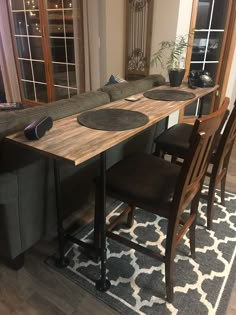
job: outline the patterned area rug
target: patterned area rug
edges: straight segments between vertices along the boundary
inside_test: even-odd
[[[71,265],[62,270],[56,269],[63,274],[120,313],[128,315],[135,314],[185,314],[225,314],[227,306],[236,277],[236,264],[235,260],[236,250],[236,194],[226,193],[226,208],[216,203],[214,207],[216,220],[214,220],[213,231],[209,231],[205,228],[206,222],[205,210],[207,204],[202,200],[199,206],[199,215],[196,233],[196,260],[191,259],[190,255],[188,235],[180,242],[175,260],[175,295],[173,304],[167,303],[165,299],[164,264],[127,248],[112,240],[107,240],[108,248],[107,257],[108,276],[111,282],[111,288],[105,293],[97,292],[94,287],[94,281],[99,278],[99,265],[88,258],[79,251],[77,245],[72,245],[67,251],[67,255],[71,260]],[[132,228],[128,229],[122,226],[118,233],[125,235],[131,235],[132,239],[151,248],[159,247],[163,253],[165,240],[166,220],[138,209],[135,218],[135,222]],[[117,215],[125,206],[114,201],[108,220]],[[85,239],[92,239],[92,226],[88,226],[78,233],[78,237]],[[53,256],[46,261],[53,267]]]

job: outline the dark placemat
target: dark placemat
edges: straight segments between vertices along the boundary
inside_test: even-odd
[[[79,123],[89,128],[101,130],[112,131],[120,131],[124,130],[133,129],[145,125],[149,120],[147,116],[142,113],[135,111],[120,109],[99,109],[101,110],[90,111],[82,113],[77,119]]]
[[[145,97],[156,100],[171,101],[182,101],[194,98],[195,96],[195,94],[189,92],[176,90],[151,90],[153,91],[148,91],[143,94]]]

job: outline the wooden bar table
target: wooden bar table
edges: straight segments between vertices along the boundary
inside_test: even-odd
[[[53,157],[54,161],[54,171],[56,191],[58,230],[59,252],[59,258],[56,266],[63,267],[68,264],[64,256],[64,246],[67,237],[81,246],[97,251],[93,245],[85,243],[79,240],[75,240],[72,236],[65,234],[62,216],[63,213],[60,190],[60,176],[58,162],[61,160],[65,160],[74,165],[77,166],[95,156],[100,154],[101,201],[101,220],[100,225],[101,229],[100,233],[101,247],[98,252],[101,262],[101,277],[96,283],[96,287],[101,291],[106,291],[110,285],[109,281],[106,277],[106,237],[105,233],[106,207],[106,179],[105,175],[106,167],[106,151],[112,147],[137,134],[167,117],[174,112],[179,110],[190,104],[194,101],[216,91],[218,86],[207,88],[197,88],[193,90],[183,84],[180,88],[170,88],[194,93],[195,97],[189,100],[181,101],[162,101],[152,100],[144,97],[142,92],[134,96],[141,99],[135,102],[127,101],[123,99],[95,108],[94,110],[109,108],[115,108],[138,111],[148,116],[148,123],[138,128],[121,131],[108,131],[91,129],[81,125],[77,121],[78,114],[54,121],[53,128],[39,140],[31,141],[25,138],[23,131],[11,135],[5,138],[13,143],[23,146],[47,156]],[[167,86],[161,86],[154,89],[171,89]]]

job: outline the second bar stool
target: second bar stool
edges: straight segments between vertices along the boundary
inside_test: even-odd
[[[221,136],[220,132],[228,116],[228,112],[226,112],[225,118],[219,129],[218,135],[218,139],[216,142],[210,162],[212,165],[212,170],[206,174],[210,177],[208,196],[204,196],[207,200],[207,228],[212,230],[213,204],[215,195],[215,191],[218,184],[221,183],[221,203],[224,204],[225,186],[227,171],[232,149],[236,136],[236,101],[233,109]],[[184,124],[177,124],[164,132],[156,138],[155,142],[156,144],[155,155],[162,156],[166,153],[172,155],[172,162],[176,162],[178,157],[184,158],[189,147],[191,136],[194,131],[192,125]],[[226,97],[222,105],[226,110],[229,104],[229,98]]]

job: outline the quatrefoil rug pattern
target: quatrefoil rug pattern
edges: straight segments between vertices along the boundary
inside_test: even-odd
[[[206,222],[205,209],[207,204],[202,200],[199,206],[199,214],[196,232],[196,260],[191,259],[190,255],[188,234],[179,244],[175,261],[175,296],[173,304],[167,303],[165,299],[164,264],[141,254],[112,240],[107,240],[108,248],[107,255],[108,259],[107,263],[108,275],[111,282],[111,288],[105,293],[97,292],[94,287],[94,281],[99,278],[99,264],[89,259],[79,251],[78,245],[72,245],[66,252],[71,261],[70,265],[66,269],[59,271],[119,312],[126,315],[137,314],[185,314],[224,314],[226,310],[228,301],[236,278],[236,264],[235,260],[236,250],[236,194],[226,193],[225,207],[219,204],[214,204],[215,216],[213,231],[209,231],[205,228]],[[164,253],[166,220],[138,209],[136,213],[134,225],[129,230],[124,226],[117,232],[127,236],[131,234],[131,239],[151,248],[159,247]],[[112,209],[108,217],[108,221],[126,206],[114,201]],[[78,233],[78,237],[85,239],[92,239],[92,225]]]

